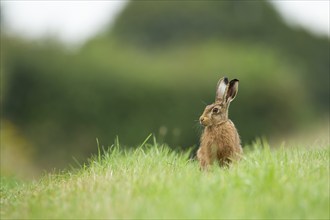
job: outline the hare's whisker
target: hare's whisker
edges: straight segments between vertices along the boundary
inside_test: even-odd
[[[200,100],[206,107],[208,105],[205,101],[201,100]]]

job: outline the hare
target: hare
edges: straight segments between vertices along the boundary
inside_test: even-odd
[[[234,160],[238,160],[243,152],[240,142],[240,137],[232,121],[228,117],[228,110],[230,103],[235,97],[238,91],[238,84],[239,80],[234,79],[229,82],[227,77],[219,79],[217,86],[215,102],[213,104],[206,106],[204,111],[199,120],[201,124],[205,127],[200,140],[200,146],[197,152],[197,157],[200,163],[201,169],[207,169],[214,161],[218,162],[220,166],[227,166]]]

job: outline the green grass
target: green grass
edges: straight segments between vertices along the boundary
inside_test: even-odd
[[[201,172],[196,160],[188,160],[190,152],[180,153],[176,152],[165,146],[160,146],[155,143],[141,146],[134,150],[122,150],[118,144],[92,158],[89,163],[76,170],[64,171],[59,174],[47,174],[41,180],[31,183],[16,182],[7,178],[1,178],[1,219],[12,218],[18,219],[27,218],[56,218],[89,218],[129,218],[133,219],[144,218],[226,218],[261,218],[329,219],[329,146],[322,148],[280,148],[271,150],[260,142],[246,150],[243,160],[227,169],[221,169],[215,166],[208,172]]]

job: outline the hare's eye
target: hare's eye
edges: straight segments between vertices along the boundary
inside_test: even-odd
[[[212,111],[214,113],[219,113],[219,108],[213,108]]]

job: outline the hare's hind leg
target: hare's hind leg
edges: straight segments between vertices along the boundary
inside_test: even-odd
[[[225,168],[229,168],[231,163],[232,163],[232,160],[230,158],[226,158],[224,159],[220,159],[218,162],[220,167]]]

